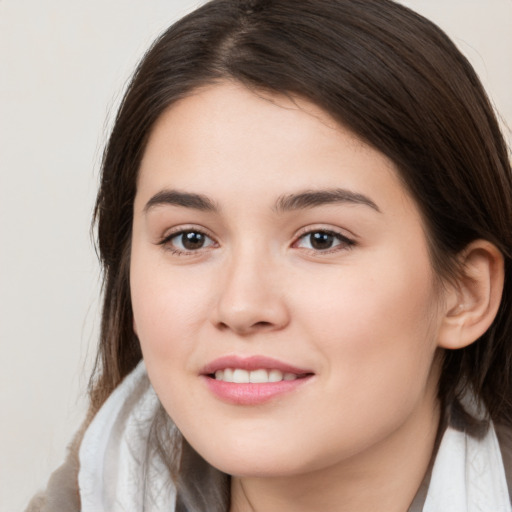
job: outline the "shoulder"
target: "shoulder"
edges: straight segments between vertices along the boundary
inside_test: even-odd
[[[90,421],[89,416],[75,436],[68,448],[66,459],[63,464],[55,471],[50,476],[46,489],[33,497],[25,511],[26,512],[80,512],[80,502],[78,482],[79,462],[78,452],[82,438],[86,428]]]
[[[70,452],[66,460],[51,476],[45,491],[37,494],[30,502],[25,512],[80,512],[80,505],[77,476],[78,474],[78,461],[72,453]]]

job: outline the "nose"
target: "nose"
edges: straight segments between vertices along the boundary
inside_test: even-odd
[[[286,303],[284,285],[281,272],[267,258],[252,251],[247,254],[235,256],[225,263],[225,267],[222,272],[220,289],[218,297],[213,313],[212,320],[215,326],[221,330],[230,330],[239,335],[250,335],[258,332],[279,330],[285,327],[289,322],[289,313]]]

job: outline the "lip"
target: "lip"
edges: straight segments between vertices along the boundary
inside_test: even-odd
[[[296,367],[275,359],[262,356],[241,357],[237,356],[226,356],[217,359],[206,365],[201,371],[201,377],[210,391],[219,399],[224,402],[237,405],[261,405],[285,394],[295,391],[311,380],[314,374],[310,370]],[[284,373],[293,373],[299,376],[296,380],[261,383],[235,383],[216,380],[212,375],[218,370],[223,370],[227,368],[238,368],[250,371],[260,369],[277,369]]]
[[[296,367],[273,358],[258,355],[247,357],[243,357],[231,355],[218,358],[206,365],[200,372],[203,375],[208,375],[213,374],[218,370],[222,370],[226,368],[237,368],[251,371],[263,368],[266,369],[277,369],[284,373],[293,373],[299,375],[314,373],[310,370]]]

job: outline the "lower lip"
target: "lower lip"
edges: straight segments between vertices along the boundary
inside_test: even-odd
[[[268,383],[234,383],[221,381],[207,376],[203,376],[210,391],[217,397],[223,401],[233,404],[240,405],[258,405],[269,401],[277,397],[294,391],[310,380],[312,376],[301,377],[294,380]]]

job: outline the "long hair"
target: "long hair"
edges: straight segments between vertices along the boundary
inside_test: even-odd
[[[471,65],[439,27],[407,8],[388,0],[212,0],[173,25],[157,39],[138,67],[121,104],[104,156],[95,216],[104,281],[104,297],[100,344],[94,377],[91,383],[91,409],[95,411],[141,358],[139,342],[133,331],[129,276],[132,218],[138,168],[154,123],[169,106],[203,86],[231,79],[253,89],[303,97],[319,106],[366,143],[388,156],[396,165],[401,179],[419,207],[425,224],[432,263],[438,276],[450,279],[457,271],[457,255],[473,240],[483,238],[495,244],[505,257],[505,284],[500,308],[492,326],[478,341],[463,349],[445,352],[439,391],[440,400],[450,404],[468,385],[486,406],[492,420],[512,424],[512,176],[507,149],[490,103]]]

